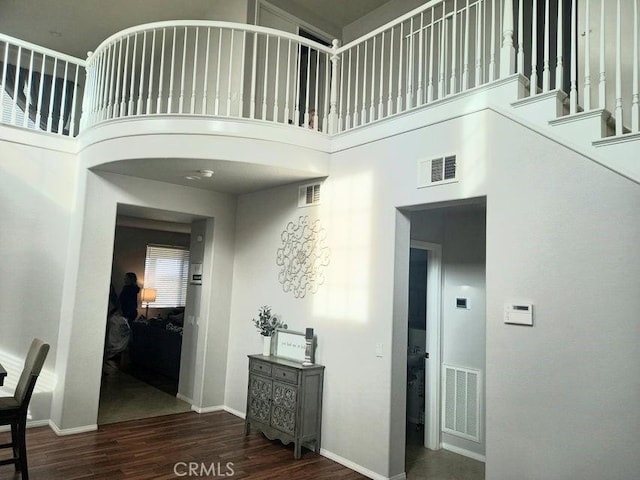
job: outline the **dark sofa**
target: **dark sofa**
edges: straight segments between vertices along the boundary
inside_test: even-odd
[[[130,359],[134,366],[141,367],[177,380],[179,376],[182,339],[182,326],[167,319],[146,319],[142,317],[131,322],[132,336],[130,347]]]

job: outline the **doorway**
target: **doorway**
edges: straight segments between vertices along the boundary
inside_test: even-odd
[[[300,126],[308,126],[309,128],[323,130],[317,120],[328,112],[323,112],[326,98],[326,93],[324,88],[319,88],[320,84],[326,76],[328,65],[321,57],[317,51],[313,50],[303,44],[300,48],[298,61],[300,65],[299,70],[298,88],[299,94],[298,100],[299,110],[299,116],[298,121]],[[330,46],[330,43],[311,32],[299,26],[298,33],[301,37],[317,42],[325,46]]]
[[[409,214],[411,237],[409,251],[407,325],[406,445],[405,454],[405,470],[408,478],[428,478],[435,465],[448,465],[454,469],[462,468],[466,472],[464,478],[484,479],[484,397],[486,290],[485,286],[486,254],[486,204],[483,199],[476,202],[413,211]],[[445,470],[441,473],[453,474],[453,471]]]
[[[322,85],[330,71],[330,64],[327,56],[303,44],[281,45],[278,53],[279,42],[271,42],[268,54],[270,58],[280,58],[281,62],[277,69],[272,68],[267,72],[259,65],[257,74],[257,84],[265,83],[278,85],[277,99],[286,99],[284,108],[280,108],[279,112],[269,107],[275,103],[275,92],[266,92],[266,102],[261,98],[262,93],[257,91],[256,109],[260,111],[262,102],[267,105],[267,112],[259,111],[257,115],[263,114],[263,119],[271,119],[322,131],[327,126],[322,124],[322,120],[328,115],[328,100],[327,93]],[[256,10],[256,24],[294,34],[325,46],[331,46],[332,36],[308,23],[264,0],[258,0]],[[275,82],[276,71],[285,72],[291,82],[291,89],[287,87],[288,81]],[[257,50],[262,52],[267,50],[267,46],[261,38]],[[264,78],[269,76],[273,81]]]
[[[106,356],[111,348],[105,348],[98,412],[98,424],[103,424],[190,411],[192,405],[177,398],[180,373],[186,293],[191,235],[191,225],[167,221],[163,222],[119,214],[116,218],[113,252],[109,319],[107,325],[107,347],[114,335],[114,321],[127,317],[115,332],[116,338],[122,338],[122,349],[115,355]],[[123,297],[123,277],[133,276],[135,289],[143,288],[134,293],[134,310],[128,315],[119,315],[125,311]],[[144,293],[153,291],[152,298]]]
[[[408,325],[407,362],[407,430],[416,430],[410,438],[426,448],[436,450],[440,449],[440,381],[441,321],[442,249],[441,244],[412,240],[410,249]]]

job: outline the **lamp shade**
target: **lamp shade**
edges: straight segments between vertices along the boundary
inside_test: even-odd
[[[156,289],[150,288],[143,288],[141,291],[141,302],[146,303],[154,302],[156,299]]]

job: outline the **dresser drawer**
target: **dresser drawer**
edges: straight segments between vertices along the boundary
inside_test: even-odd
[[[298,372],[297,370],[279,366],[273,366],[273,378],[281,380],[290,383],[297,384],[298,380]]]
[[[261,373],[265,375],[271,376],[272,372],[272,366],[271,364],[255,360],[251,360],[251,371]]]

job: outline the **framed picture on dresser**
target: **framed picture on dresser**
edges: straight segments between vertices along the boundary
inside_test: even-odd
[[[305,362],[305,354],[307,351],[307,340],[304,332],[299,332],[282,329],[277,329],[275,335],[275,356],[297,361],[301,362]],[[312,347],[311,352],[315,351]],[[315,361],[312,357],[311,362]]]

